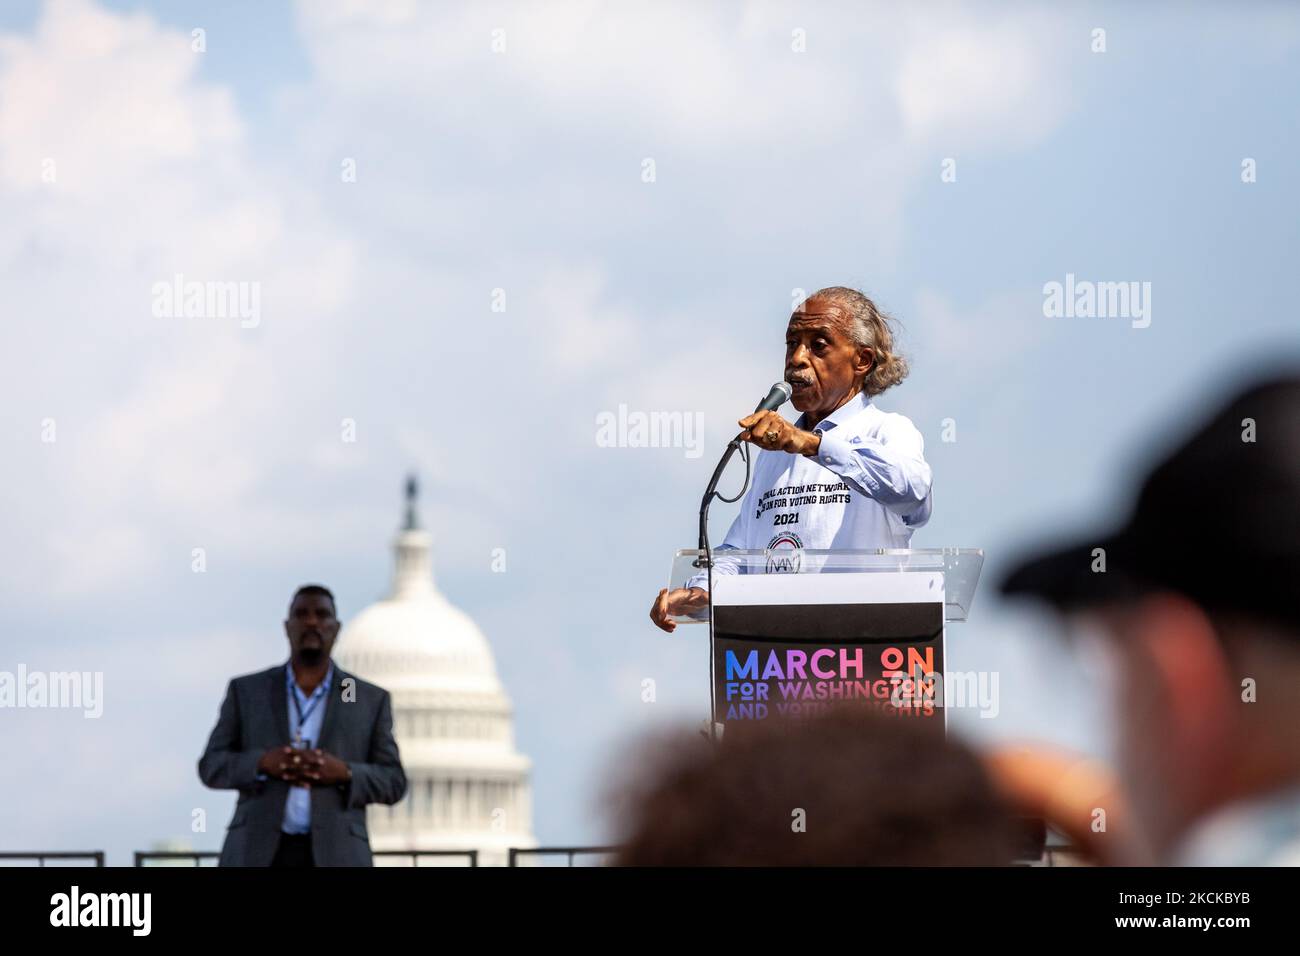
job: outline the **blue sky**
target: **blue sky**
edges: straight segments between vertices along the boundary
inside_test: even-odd
[[[164,837],[214,849],[234,797],[203,790],[193,771],[228,677],[284,659],[280,623],[288,594],[305,579],[330,583],[345,619],[386,592],[404,473],[419,472],[441,589],[483,626],[516,707],[519,748],[535,760],[535,831],[544,843],[581,843],[602,837],[593,797],[636,733],[705,715],[708,658],[701,628],[661,635],[645,616],[675,548],[690,545],[699,493],[734,424],[781,374],[782,334],[795,289],[857,285],[900,320],[914,374],[878,402],[921,428],[936,476],[934,517],[913,545],[984,547],[989,559],[972,620],[949,631],[951,666],[1000,672],[1003,708],[993,721],[959,713],[955,725],[978,742],[1040,739],[1105,754],[1108,736],[1095,685],[1052,641],[1049,618],[999,601],[992,586],[1017,549],[1071,530],[1120,520],[1134,473],[1236,383],[1267,365],[1300,359],[1292,290],[1300,206],[1296,175],[1300,13],[1285,5],[996,5],[664,4],[140,3],[7,4],[0,18],[0,291],[7,306],[0,364],[0,431],[8,451],[0,600],[6,636],[0,668],[104,670],[105,716],[2,711],[11,779],[0,847],[107,848],[114,863]],[[261,284],[262,322],[154,318],[149,289],[175,275]],[[1044,317],[1042,287],[1066,277],[1152,283],[1152,320]],[[708,450],[597,447],[596,416],[618,408],[702,413]],[[189,835],[194,807],[208,809],[212,831]],[[207,549],[208,572],[191,573],[191,548]],[[358,441],[339,441],[341,419],[356,420]],[[508,572],[492,573],[492,549],[506,548]],[[656,680],[658,702],[641,702],[643,678]],[[206,53],[190,50],[193,28],[206,30]],[[718,539],[735,510],[713,509]],[[1256,160],[1257,182],[1241,182],[1244,158]],[[940,441],[944,419],[956,421],[957,441]],[[506,312],[489,308],[495,288],[506,290]]]

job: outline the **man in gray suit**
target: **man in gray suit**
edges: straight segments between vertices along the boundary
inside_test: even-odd
[[[407,784],[393,735],[390,693],[335,667],[330,657],[340,627],[332,593],[320,585],[305,585],[294,594],[285,628],[292,654],[287,664],[232,679],[198,769],[205,786],[240,791],[219,861],[221,866],[370,866],[372,861],[364,810],[369,803],[394,804],[404,796]]]

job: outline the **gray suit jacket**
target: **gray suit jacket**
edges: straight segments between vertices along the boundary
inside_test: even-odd
[[[387,691],[343,671],[336,663],[333,682],[325,706],[319,746],[350,765],[353,780],[343,786],[311,788],[311,830],[313,855],[317,866],[369,866],[373,864],[364,810],[369,803],[394,804],[404,796],[407,784],[392,730],[391,698]],[[220,859],[221,866],[269,866],[276,851],[290,784],[277,779],[258,780],[257,764],[264,750],[289,743],[288,703],[284,663],[267,670],[231,679],[217,722],[198,765],[199,776],[208,788],[239,790],[240,795],[227,832]]]

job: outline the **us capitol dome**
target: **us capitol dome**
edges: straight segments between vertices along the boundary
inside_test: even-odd
[[[415,508],[416,485],[413,477],[407,481],[406,519],[394,542],[395,568],[391,594],[363,610],[343,628],[334,657],[342,668],[392,693],[394,731],[408,783],[407,795],[396,806],[370,805],[367,821],[374,850],[478,849],[480,865],[504,865],[509,847],[536,847],[531,821],[530,760],[515,749],[511,704],[497,675],[492,651],[482,632],[468,615],[454,606],[434,587],[431,534],[419,527]],[[437,857],[420,859],[422,865],[440,862]]]

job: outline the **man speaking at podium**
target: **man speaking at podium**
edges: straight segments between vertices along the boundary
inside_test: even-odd
[[[752,484],[722,546],[715,550],[844,549],[908,548],[913,531],[930,518],[932,473],[923,456],[923,436],[906,416],[881,411],[870,399],[906,378],[907,362],[895,352],[890,322],[867,296],[846,287],[830,287],[812,294],[793,312],[786,330],[785,379],[792,388],[791,402],[802,415],[793,425],[776,411],[761,411],[739,420],[742,439],[759,447]],[[672,617],[696,612],[708,603],[702,575],[675,590],[661,589],[649,613],[655,624],[669,633],[676,628]],[[719,562],[713,573],[727,573],[729,569]]]

